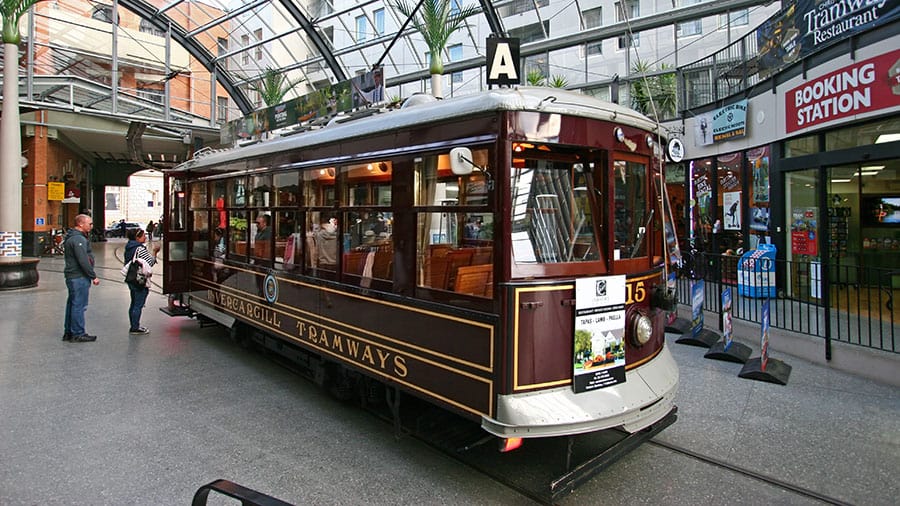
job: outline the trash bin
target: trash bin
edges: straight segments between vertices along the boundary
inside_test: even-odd
[[[749,251],[741,256],[738,266],[738,295],[754,298],[776,298],[776,283],[775,268],[776,248],[773,244],[760,243],[758,249]]]

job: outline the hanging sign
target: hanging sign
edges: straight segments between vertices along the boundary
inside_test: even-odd
[[[65,197],[65,183],[61,182],[48,182],[47,185],[48,191],[48,195],[47,200],[52,201],[62,201]]]
[[[520,59],[520,42],[518,38],[488,37],[486,41],[487,85],[517,85],[521,83]]]

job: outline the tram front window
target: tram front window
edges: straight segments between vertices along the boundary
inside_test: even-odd
[[[514,257],[517,263],[523,264],[581,262],[599,260],[599,251],[594,231],[585,166],[580,162],[548,158],[515,158],[511,176],[512,225],[511,236]]]

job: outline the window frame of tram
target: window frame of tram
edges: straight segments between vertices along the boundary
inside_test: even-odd
[[[493,298],[494,229],[495,221],[493,192],[490,188],[485,172],[496,175],[492,161],[495,154],[490,146],[469,146],[476,169],[470,175],[458,176],[451,172],[449,151],[422,153],[412,159],[413,188],[413,212],[415,227],[416,295],[421,298],[441,300],[463,305],[473,297],[479,301]]]
[[[392,199],[393,161],[388,159],[362,161],[338,167],[339,179],[340,246],[342,281],[366,287],[376,284],[385,289],[389,288],[393,278],[394,249]]]
[[[510,254],[513,278],[568,275],[605,271],[607,242],[600,233],[609,211],[596,194],[587,190],[592,187],[603,195],[612,177],[606,169],[610,152],[582,147],[571,149],[555,144],[521,143],[513,146],[512,166],[509,174],[510,224]],[[563,192],[566,198],[560,198]]]

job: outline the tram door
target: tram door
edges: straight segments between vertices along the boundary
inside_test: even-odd
[[[182,173],[167,174],[164,183],[164,213],[161,225],[163,229],[163,293],[178,293],[188,291],[189,269],[189,234],[187,204],[188,200],[186,178]]]

